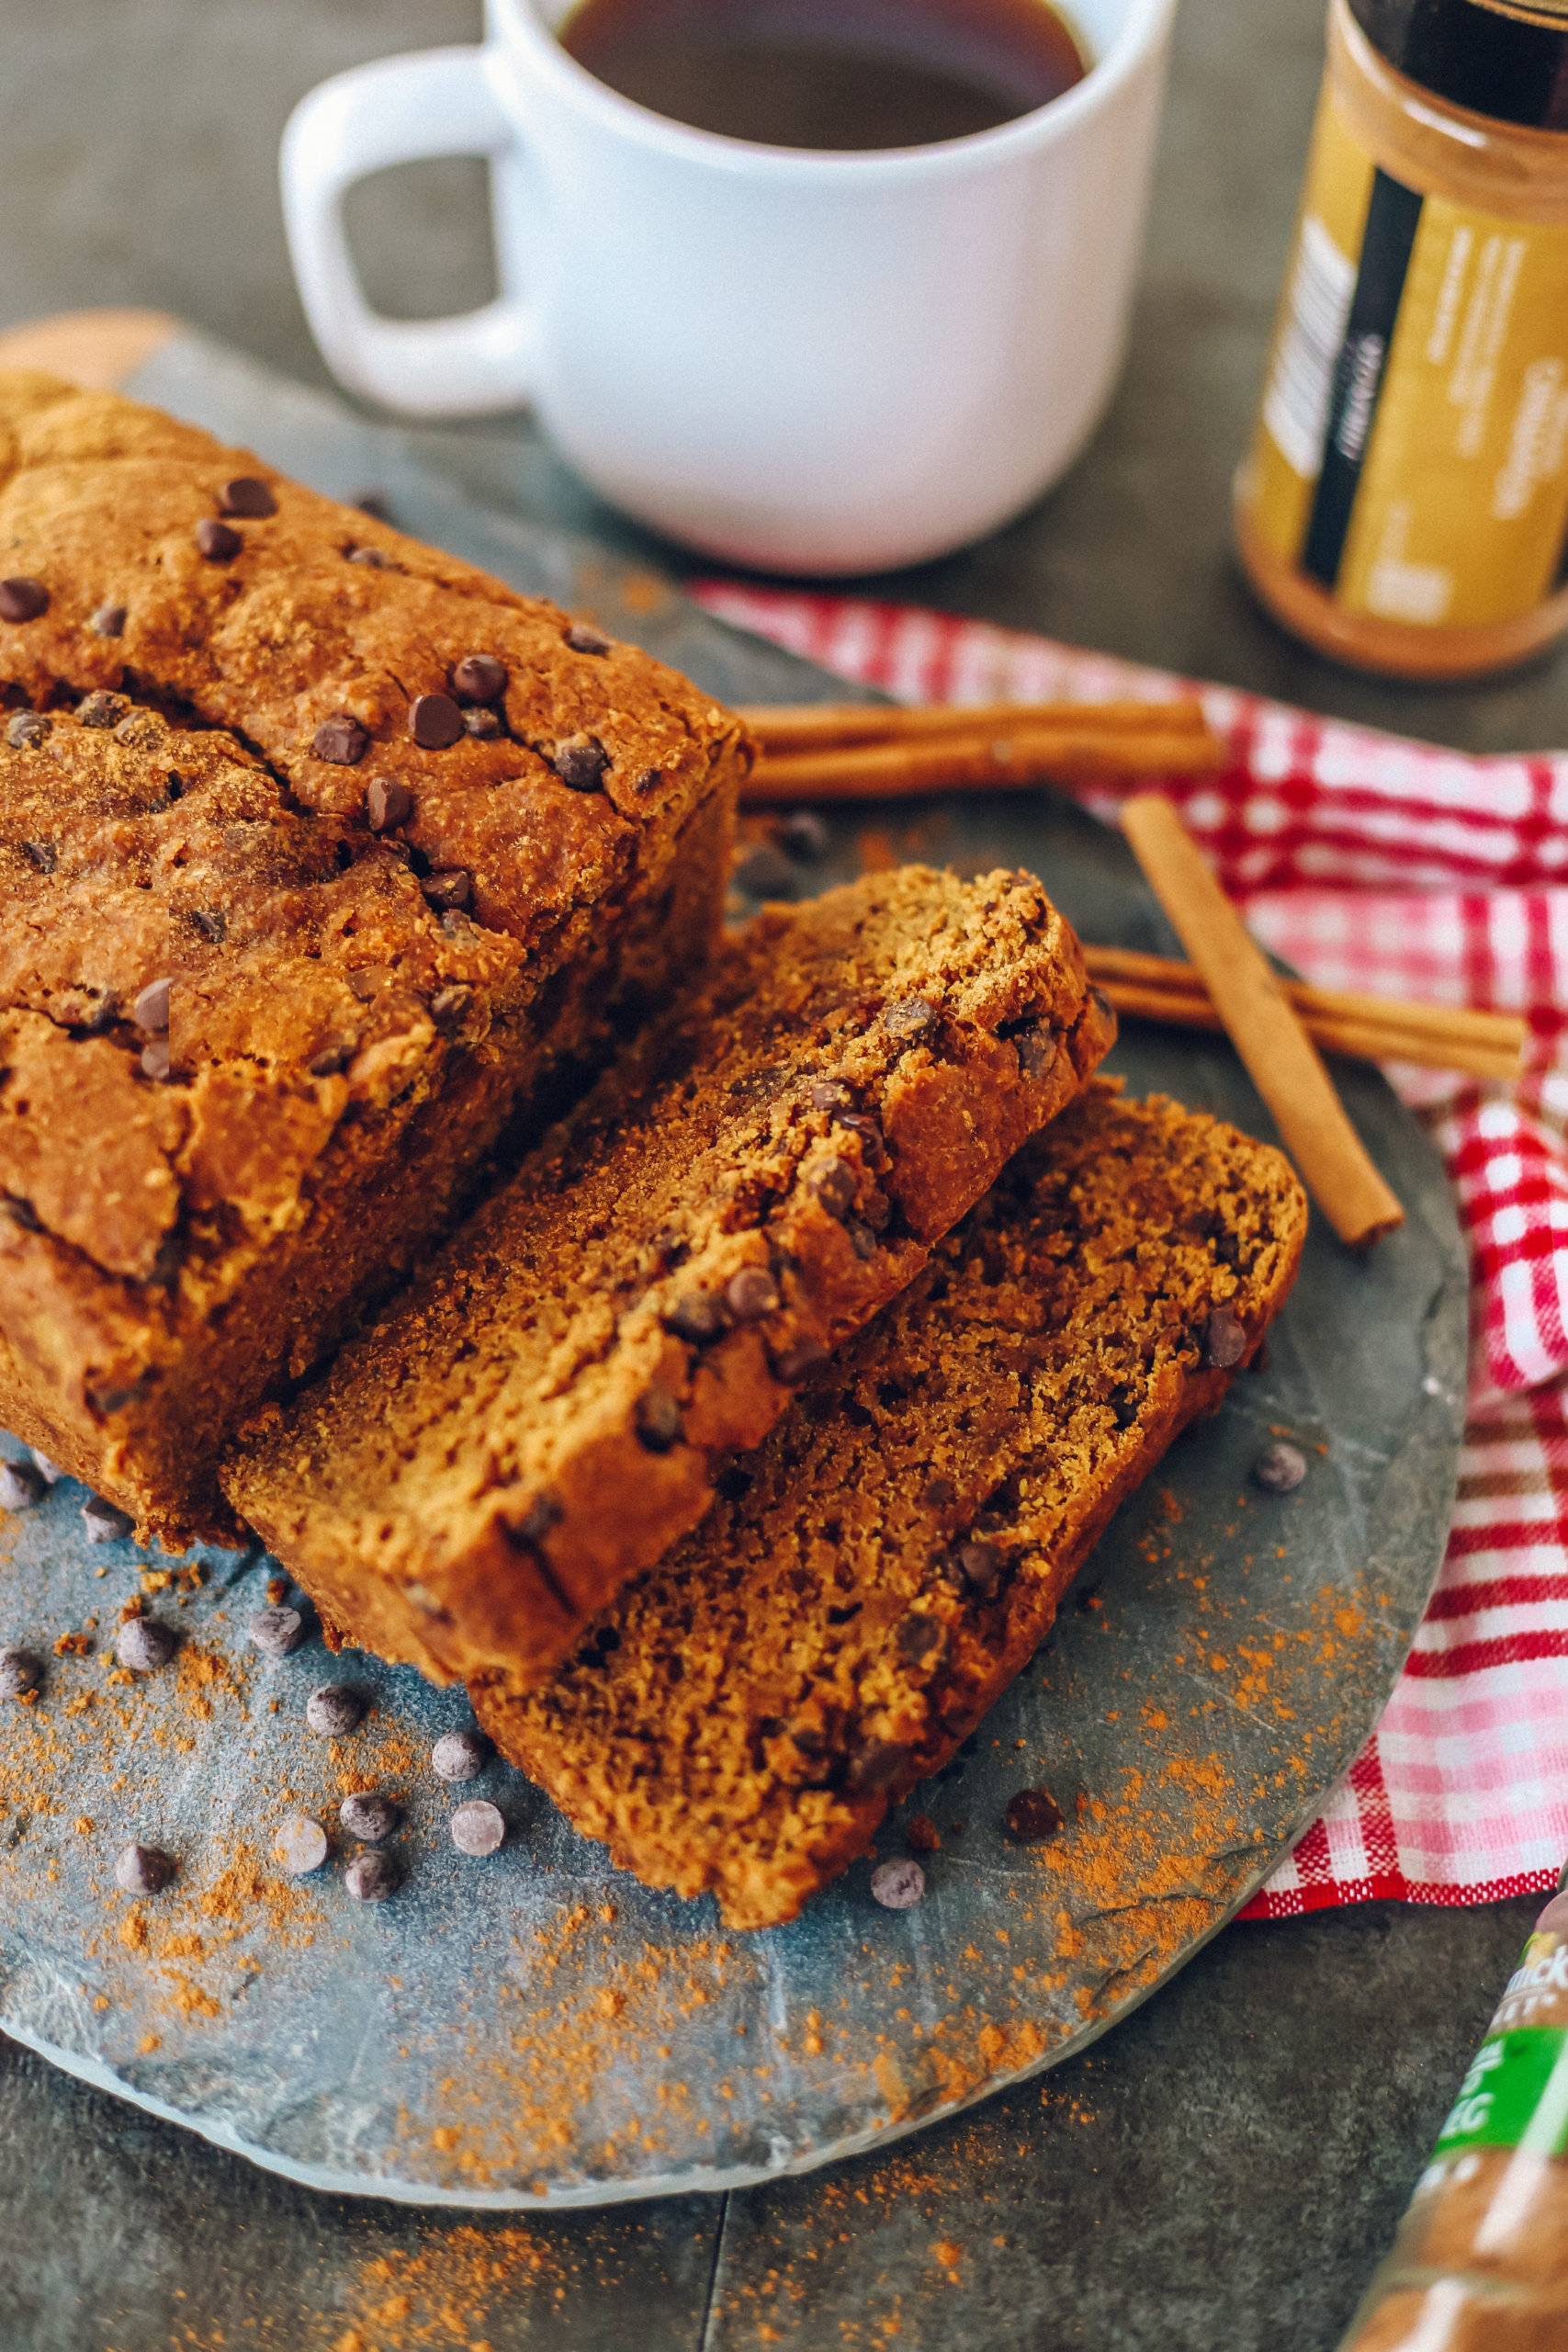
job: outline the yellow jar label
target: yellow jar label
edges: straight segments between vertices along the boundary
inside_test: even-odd
[[[1296,240],[1284,289],[1243,502],[1263,543],[1348,612],[1417,627],[1456,628],[1529,615],[1564,583],[1568,514],[1568,229],[1504,220],[1403,186],[1368,154],[1331,89],[1325,89],[1314,131]]]

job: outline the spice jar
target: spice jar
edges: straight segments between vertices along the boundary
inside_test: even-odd
[[[1568,2344],[1568,1895],[1560,1893],[1543,1910],[1441,2132],[1389,2256],[1375,2275],[1341,2352],[1537,2352]]]
[[[1568,626],[1568,0],[1330,0],[1327,67],[1253,447],[1238,475],[1235,514],[1241,560],[1262,602],[1295,634],[1360,668],[1415,678],[1461,678],[1503,668],[1545,647]]]

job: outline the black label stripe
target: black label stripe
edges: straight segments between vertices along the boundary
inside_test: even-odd
[[[1424,199],[1379,168],[1375,175],[1352,305],[1335,370],[1325,452],[1302,559],[1303,571],[1330,590],[1336,586],[1362,469],[1373,426]]]

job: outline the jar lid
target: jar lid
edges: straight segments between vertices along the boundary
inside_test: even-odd
[[[1529,127],[1568,131],[1568,0],[1349,0],[1350,12],[1372,45],[1397,71],[1450,103],[1495,119]]]

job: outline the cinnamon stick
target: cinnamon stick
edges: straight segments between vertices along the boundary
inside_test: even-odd
[[[998,735],[1022,729],[1032,732],[1206,733],[1203,707],[1192,696],[1160,701],[1125,699],[1098,703],[1066,700],[1035,703],[998,702],[982,705],[921,705],[832,704],[742,707],[737,713],[767,752],[792,752],[864,743],[919,740],[959,734]]]
[[[1286,1148],[1339,1238],[1350,1247],[1363,1248],[1404,1222],[1402,1205],[1373,1165],[1344,1110],[1322,1061],[1276,976],[1208,867],[1171,803],[1156,792],[1135,794],[1122,808],[1122,825],[1140,865],[1187,951],[1236,1050],[1274,1117]]]
[[[1215,736],[1185,728],[1165,733],[1140,726],[1125,729],[1089,728],[1076,722],[1048,729],[1017,726],[1009,733],[957,731],[925,739],[883,741],[797,752],[763,752],[741,787],[742,804],[756,806],[816,800],[875,799],[969,787],[1022,787],[1057,779],[1209,772],[1222,764],[1225,749]]]

